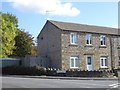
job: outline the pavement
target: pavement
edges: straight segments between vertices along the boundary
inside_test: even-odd
[[[4,75],[5,78],[5,76],[10,77],[15,77],[28,78],[33,78],[46,79],[59,79],[72,80],[118,80],[118,77],[110,77],[112,78],[108,77],[110,78],[104,77],[67,77],[53,76],[35,76],[21,75]]]

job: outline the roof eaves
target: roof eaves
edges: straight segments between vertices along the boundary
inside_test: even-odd
[[[50,20],[48,20],[49,22],[57,28],[61,30],[63,29],[61,28],[55,24]]]

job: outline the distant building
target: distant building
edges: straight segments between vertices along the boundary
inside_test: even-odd
[[[38,56],[48,58],[49,62],[48,61],[49,65],[48,67],[53,68],[58,68],[67,70],[68,69],[74,69],[89,70],[87,71],[94,70],[100,70],[107,69],[109,70],[118,68],[118,67],[120,64],[120,36],[118,36],[118,29],[111,28],[107,27],[95,26],[91,25],[77,24],[73,23],[63,22],[48,20],[40,33],[37,38],[38,42]]]

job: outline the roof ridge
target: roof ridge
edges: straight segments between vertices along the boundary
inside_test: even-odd
[[[72,22],[66,22],[53,20],[46,20],[49,21],[52,23],[53,22],[61,23],[72,24],[81,25],[93,27],[108,28],[109,28],[113,29],[118,30],[118,28],[116,28],[105,26],[101,26],[93,24],[84,24]]]

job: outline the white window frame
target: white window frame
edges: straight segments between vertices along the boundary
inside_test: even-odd
[[[71,56],[70,59],[70,68],[79,68],[79,57],[77,56]],[[72,64],[72,58],[73,60],[73,67]],[[78,66],[76,64],[77,62]],[[78,59],[78,63],[77,61]]]
[[[86,34],[86,45],[92,45],[92,34]],[[87,42],[88,39],[88,44]]]
[[[100,35],[100,45],[102,46],[106,46],[106,35]],[[104,44],[101,44],[101,40],[102,42]]]
[[[101,56],[100,59],[100,67],[103,68],[108,68],[108,59],[106,56]],[[106,59],[107,61],[105,61]],[[103,60],[103,61],[102,62],[102,60]],[[102,64],[103,64],[103,65],[102,66]],[[107,65],[106,66],[106,64],[107,64]]]
[[[77,41],[78,37],[77,39],[77,33],[72,32],[71,34],[70,32],[70,44],[77,45]]]

